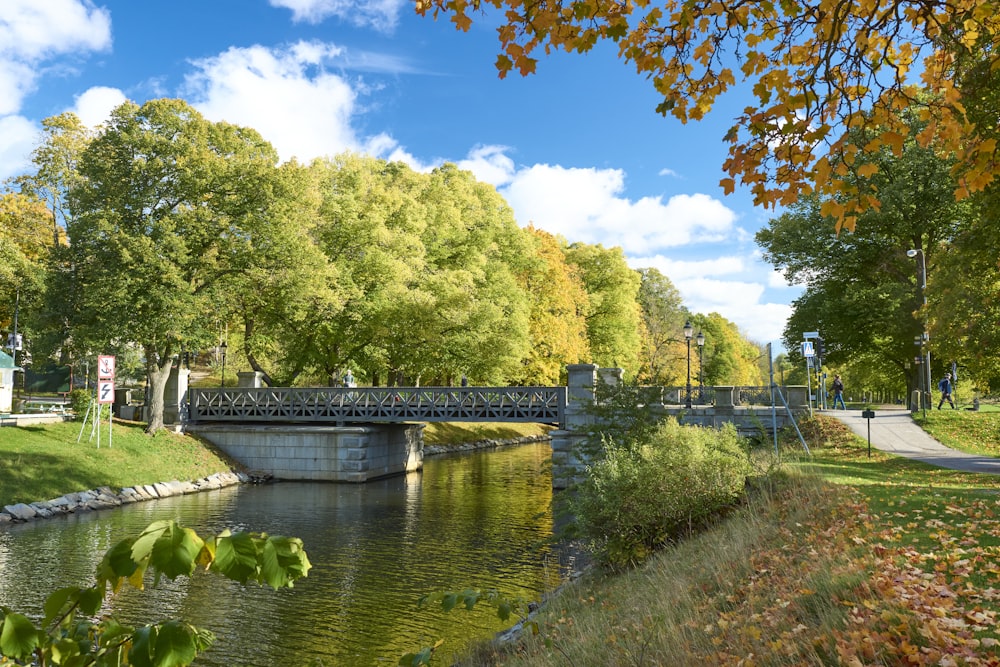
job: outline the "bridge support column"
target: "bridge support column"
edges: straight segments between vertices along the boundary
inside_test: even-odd
[[[188,431],[205,438],[252,471],[267,474],[278,480],[329,481],[361,483],[379,478],[421,470],[423,460],[423,424],[373,424],[349,426],[282,425],[270,424],[202,424],[189,426]]]
[[[563,489],[568,488],[582,479],[586,463],[580,456],[580,446],[588,435],[589,426],[593,423],[593,416],[587,412],[593,403],[597,384],[598,366],[591,364],[576,364],[567,366],[568,377],[567,404],[565,410],[565,429],[550,431],[552,454],[552,484],[554,489]]]

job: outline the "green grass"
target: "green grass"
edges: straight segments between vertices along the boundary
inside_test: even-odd
[[[922,413],[916,413],[913,418],[923,429],[947,447],[975,454],[1000,457],[1000,411],[979,411],[953,410],[946,408],[942,410],[928,410],[925,418]]]
[[[91,428],[88,423],[79,441],[82,426],[78,421],[32,426],[0,428],[0,506],[20,502],[27,503],[52,499],[68,493],[92,489],[102,486],[115,488],[175,480],[188,481],[231,469],[229,464],[217,453],[196,439],[166,431],[150,436],[145,434],[141,425],[116,421],[111,432],[111,447],[108,446],[108,424],[104,423],[101,430],[101,447],[97,448],[97,439],[90,440]]]
[[[562,589],[538,614],[538,634],[525,633],[515,647],[477,646],[462,664],[511,666],[568,665],[749,664],[795,667],[801,665],[998,664],[1000,625],[1000,483],[997,476],[950,471],[872,450],[837,420],[820,415],[799,424],[813,454],[805,456],[793,432],[782,442],[783,465],[761,480],[745,504],[707,530],[657,553],[642,567],[616,574],[593,572]],[[989,422],[972,419],[955,424],[956,438],[989,444]]]
[[[541,435],[545,435],[552,427],[531,423],[428,423],[424,433],[424,440],[427,445],[446,446],[456,446],[467,443],[485,440],[498,440]]]

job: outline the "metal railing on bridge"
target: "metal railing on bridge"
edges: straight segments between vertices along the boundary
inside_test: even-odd
[[[472,422],[483,421],[528,422],[562,425],[567,397],[567,387],[351,387],[331,388],[193,388],[189,390],[189,420],[195,422],[350,423],[433,422]]]

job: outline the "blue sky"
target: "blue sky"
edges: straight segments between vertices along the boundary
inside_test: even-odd
[[[774,342],[777,349],[791,301],[800,294],[761,260],[752,236],[775,213],[754,206],[745,190],[725,196],[718,184],[727,150],[721,138],[744,99],[725,97],[705,121],[685,125],[654,112],[658,100],[651,83],[617,58],[613,47],[604,45],[585,55],[559,53],[540,60],[537,75],[499,79],[494,64],[498,49],[494,22],[487,16],[466,33],[457,32],[448,20],[417,17],[409,0],[0,0],[0,180],[27,170],[43,117],[74,110],[86,123],[98,125],[118,103],[164,97],[182,97],[209,118],[254,127],[276,147],[283,159],[307,160],[348,150],[406,162],[420,171],[451,161],[497,187],[524,226],[529,223],[572,240],[622,247],[634,268],[656,267],[672,280],[693,312],[722,314],[758,343]]]

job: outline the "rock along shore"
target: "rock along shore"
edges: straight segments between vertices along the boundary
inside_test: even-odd
[[[203,478],[187,482],[173,481],[124,488],[117,492],[106,486],[91,490],[72,493],[47,501],[6,505],[0,513],[0,526],[88,511],[114,508],[122,505],[222,488],[235,485],[259,481],[250,474],[240,471],[219,473]],[[430,456],[523,444],[548,440],[550,436],[541,435],[506,439],[493,439],[477,441],[454,446],[424,445],[424,456]]]
[[[91,490],[72,493],[47,501],[6,505],[0,513],[0,526],[75,513],[118,507],[122,505],[222,488],[252,481],[250,476],[241,472],[224,472],[188,482],[172,481],[124,488],[117,492],[106,486]]]

